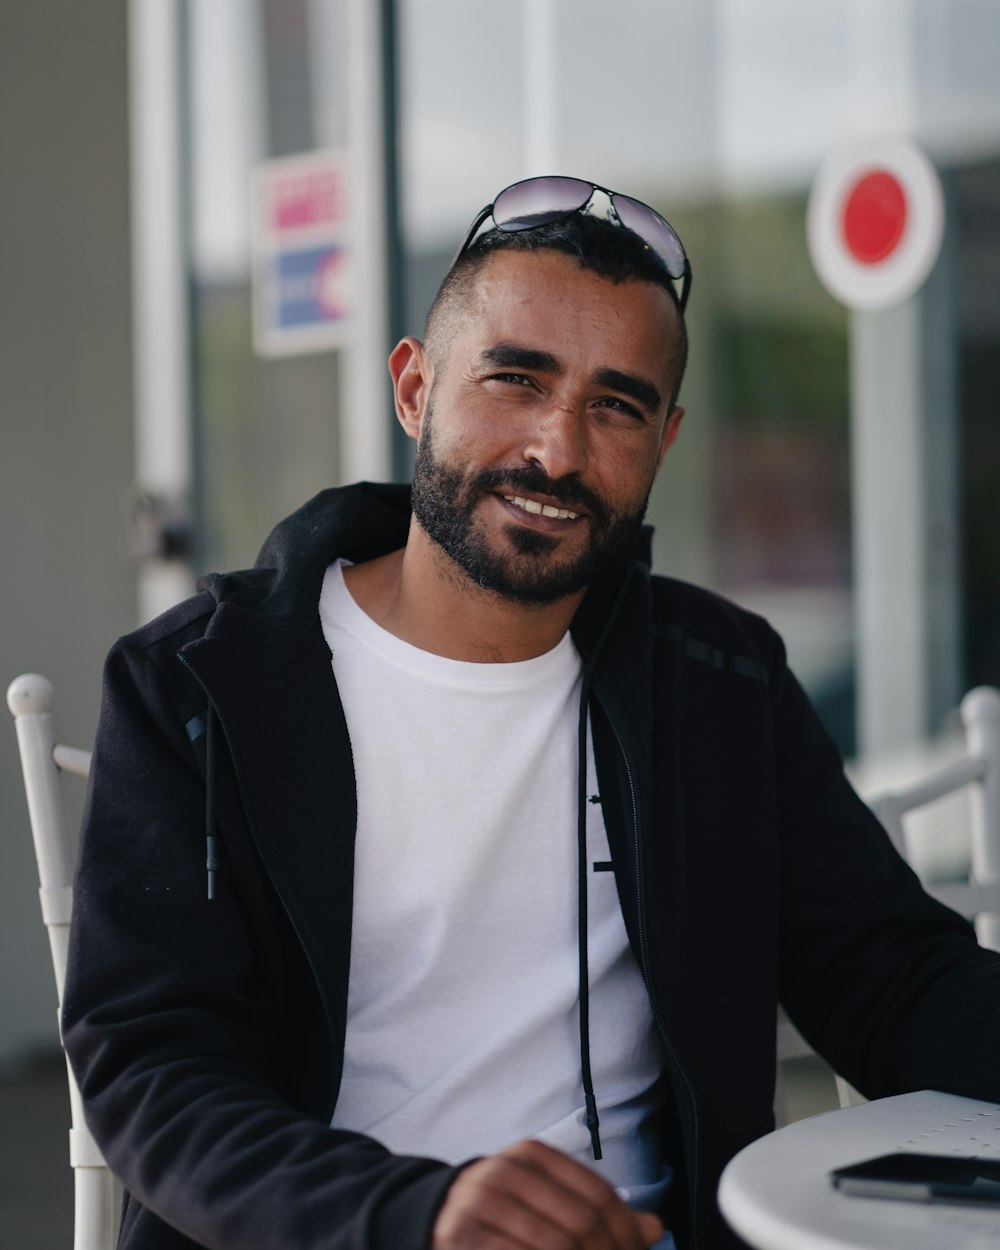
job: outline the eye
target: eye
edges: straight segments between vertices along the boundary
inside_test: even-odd
[[[639,421],[646,421],[646,414],[633,404],[617,396],[606,396],[597,401],[597,405],[613,413],[619,413],[623,416]]]
[[[510,372],[503,372],[490,375],[490,380],[508,384],[516,386],[527,387],[534,385],[533,379],[527,375]]]

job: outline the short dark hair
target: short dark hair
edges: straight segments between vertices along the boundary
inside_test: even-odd
[[[688,345],[686,325],[680,311],[677,292],[672,280],[644,242],[633,232],[606,220],[579,213],[562,221],[549,223],[528,230],[509,232],[493,229],[476,239],[455,261],[442,282],[427,318],[425,338],[431,350],[439,343],[449,341],[454,327],[472,295],[479,272],[493,255],[503,251],[530,252],[547,250],[560,252],[577,260],[580,266],[614,282],[641,281],[653,284],[668,292],[676,312],[676,336],[671,363],[674,381],[668,412],[673,410],[687,361]]]

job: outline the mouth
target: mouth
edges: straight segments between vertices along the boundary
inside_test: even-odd
[[[504,494],[502,497],[505,503],[532,516],[567,521],[573,521],[579,518],[579,513],[552,503],[545,502],[525,496]]]

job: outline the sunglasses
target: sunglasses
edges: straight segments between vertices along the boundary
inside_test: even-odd
[[[646,204],[588,181],[569,177],[543,176],[517,182],[502,190],[492,203],[479,211],[453,261],[452,265],[471,247],[484,223],[491,217],[496,229],[509,233],[531,230],[546,224],[563,221],[577,213],[593,210],[594,193],[600,190],[607,198],[608,206],[603,215],[605,219],[628,230],[640,239],[671,279],[681,283],[678,295],[679,310],[683,313],[690,291],[692,276],[690,264],[678,235],[665,219]]]

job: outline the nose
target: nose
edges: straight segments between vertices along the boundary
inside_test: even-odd
[[[524,459],[541,467],[550,478],[559,478],[574,473],[582,473],[587,467],[587,444],[585,420],[583,414],[574,406],[565,404],[552,407],[532,429],[525,442],[522,453]]]

